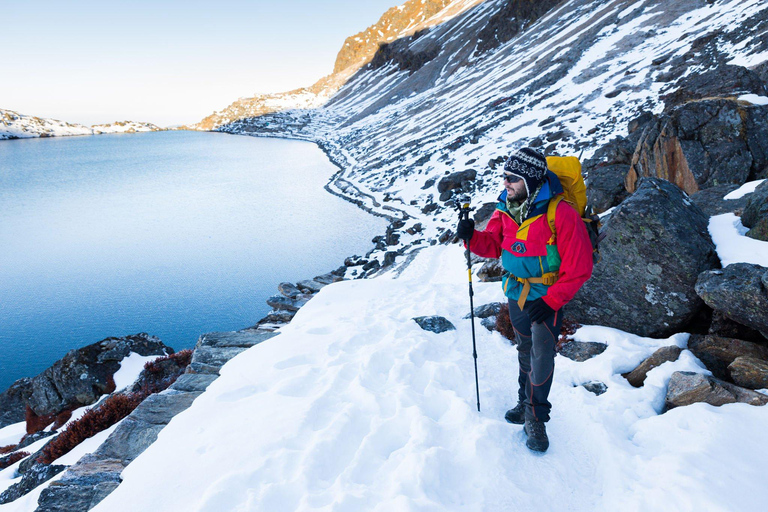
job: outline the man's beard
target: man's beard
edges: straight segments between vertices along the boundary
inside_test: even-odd
[[[508,192],[508,199],[511,201],[520,203],[521,202],[525,200],[528,196],[527,190],[523,188],[520,192],[516,193],[513,195]]]

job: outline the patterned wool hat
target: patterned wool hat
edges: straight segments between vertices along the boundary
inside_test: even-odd
[[[548,169],[547,162],[545,156],[537,150],[530,148],[523,148],[510,155],[505,164],[504,168],[504,172],[513,174],[523,179],[529,196],[539,188],[541,184],[545,181]]]

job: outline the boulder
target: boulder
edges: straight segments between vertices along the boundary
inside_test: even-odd
[[[751,389],[764,389],[768,388],[768,361],[748,356],[739,356],[728,367],[728,371],[735,383],[740,386]]]
[[[735,383],[743,387],[751,389],[764,389],[768,388],[768,361],[754,357],[745,356],[741,356],[734,359],[732,363],[728,365],[728,372]]]
[[[49,480],[65,469],[67,466],[59,465],[51,465],[36,463],[27,471],[23,475],[22,479],[9,487],[0,494],[0,504],[10,503],[27,494],[43,483]]]
[[[442,333],[451,330],[455,330],[455,326],[447,319],[441,316],[422,316],[413,318],[422,329],[436,333]]]
[[[764,241],[768,241],[768,179],[756,188],[754,192],[746,197],[746,203],[741,218],[742,223],[745,227],[752,228],[745,234],[749,237]]]
[[[730,319],[721,311],[712,311],[711,320],[708,330],[708,334],[716,335],[728,338],[736,338],[742,340],[765,344],[768,344],[768,339],[762,336],[759,331],[740,324]]]
[[[626,198],[628,194],[625,188],[624,180],[632,160],[635,144],[629,139],[622,137],[616,137],[598,149],[593,156],[583,162],[583,171],[586,177],[588,204],[592,206],[596,213],[600,213],[617,205]]]
[[[473,218],[475,222],[475,229],[481,231],[485,228],[492,215],[496,209],[497,203],[495,202],[488,202],[490,203],[485,203],[474,213]]]
[[[302,298],[292,299],[282,295],[272,295],[265,301],[269,306],[276,310],[284,310],[293,312],[297,311],[308,302],[308,298]]]
[[[476,273],[478,280],[485,282],[490,282],[501,281],[502,277],[506,273],[501,263],[500,259],[488,259]]]
[[[758,265],[746,263],[734,263],[722,269],[702,272],[697,280],[695,288],[697,294],[703,299],[706,304],[715,310],[721,311],[725,316],[738,323],[760,331],[762,335],[768,337],[768,294],[765,283],[768,279],[768,269]]]
[[[0,394],[0,429],[8,425],[24,421],[25,417],[26,403],[32,392],[31,379],[27,378],[22,378],[13,383],[7,390]]]
[[[283,282],[278,285],[278,291],[287,298],[294,299],[296,298],[302,293],[301,290],[292,283],[287,282]]]
[[[565,316],[579,323],[604,325],[646,336],[666,337],[682,329],[697,313],[703,304],[693,289],[699,274],[718,265],[715,249],[707,231],[708,219],[685,195],[680,189],[667,181],[656,178],[642,180],[636,192],[616,208],[601,232],[605,237],[600,244],[601,260],[595,265],[592,277],[565,307]]]
[[[302,280],[297,283],[297,287],[306,292],[315,293],[319,291],[327,284],[311,279],[308,280]]]
[[[603,382],[597,381],[591,381],[581,385],[588,391],[598,396],[606,392],[608,387]]]
[[[691,195],[702,189],[728,183],[742,185],[751,177],[763,172],[768,162],[768,126],[764,126],[768,113],[768,106],[751,105],[731,99],[709,99],[683,104],[659,116],[645,128],[632,159],[632,163],[625,180],[626,189],[631,192],[635,191],[638,178],[653,176],[671,181]]]
[[[504,303],[499,302],[495,302],[475,307],[474,312],[474,316],[477,318],[486,318],[498,315]],[[464,318],[470,318],[470,314],[466,314]]]
[[[710,376],[687,371],[685,372],[674,372],[670,379],[665,401],[666,409],[702,402],[715,406],[739,402],[758,406],[768,404],[768,396],[721,380]]]
[[[666,362],[677,360],[682,350],[679,346],[667,346],[657,350],[650,356],[641,362],[635,369],[628,373],[622,374],[633,387],[640,387],[643,385],[649,371],[657,367]]]
[[[738,199],[724,199],[725,196],[740,187],[735,184],[723,184],[701,190],[690,196],[691,201],[699,207],[704,213],[708,217],[725,213],[735,212],[743,209],[747,205],[748,196],[744,196]]]
[[[768,347],[755,343],[742,340],[711,335],[692,335],[688,343],[689,350],[705,364],[715,377],[725,380],[731,380],[731,376],[728,370],[729,365],[738,357],[746,356],[768,360]]]
[[[120,361],[132,352],[144,356],[173,354],[173,349],[164,345],[158,338],[144,333],[117,338],[111,337],[79,349],[70,351],[60,360],[31,380],[31,393],[27,400],[27,404],[34,415],[42,417],[57,414],[66,410],[92,404],[102,395],[114,391],[113,375],[120,367]]]
[[[471,191],[473,187],[473,183],[476,178],[477,172],[471,168],[466,170],[452,173],[440,180],[437,185],[437,189],[440,194],[454,190]]]
[[[568,341],[561,348],[559,352],[562,355],[574,361],[582,362],[592,358],[604,352],[607,348],[606,344],[598,342],[590,342]]]

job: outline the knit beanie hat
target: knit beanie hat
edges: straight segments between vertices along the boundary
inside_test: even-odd
[[[536,150],[531,148],[523,148],[510,155],[505,164],[504,169],[505,173],[510,173],[523,179],[529,197],[538,189],[545,180],[548,170],[547,161],[543,154]]]

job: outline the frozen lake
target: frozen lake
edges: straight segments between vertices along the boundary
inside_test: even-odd
[[[196,132],[162,132],[154,133],[0,141],[0,392],[20,377],[36,375],[69,350],[109,337],[148,331],[177,350],[194,345],[200,333],[248,328],[271,309],[264,302],[281,281],[296,282],[340,267],[345,256],[365,253],[372,247],[371,238],[383,232],[387,223],[324,191],[323,187],[336,169],[316,145],[304,142]]]

